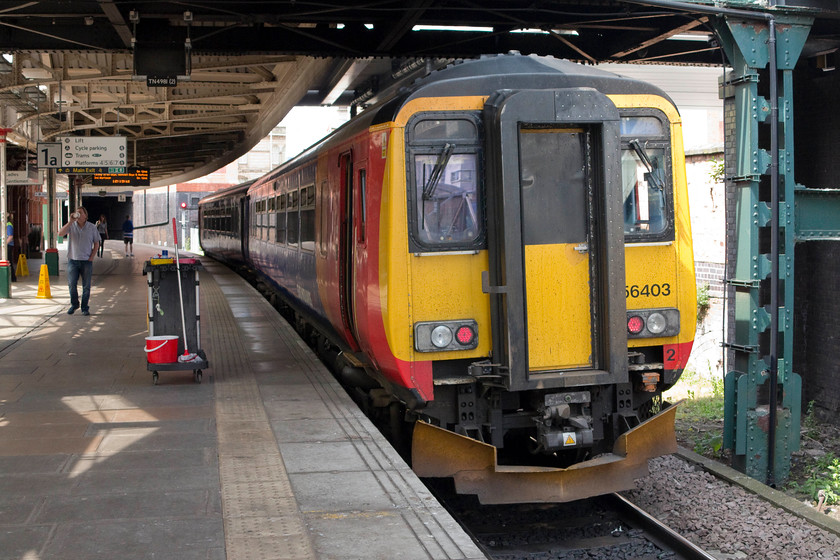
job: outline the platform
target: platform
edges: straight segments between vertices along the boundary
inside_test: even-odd
[[[29,261],[30,276],[12,284],[12,299],[0,300],[0,560],[139,559],[476,559],[485,557],[354,404],[294,331],[249,284],[211,259],[202,259],[200,315],[202,345],[211,363],[198,385],[189,372],[162,372],[157,387],[145,365],[146,283],[141,267],[159,248],[135,244],[135,258],[123,258],[121,242],[95,262],[89,317],[65,314],[69,304],[63,251],[60,255],[60,275],[50,279],[51,299],[36,299],[40,261]]]

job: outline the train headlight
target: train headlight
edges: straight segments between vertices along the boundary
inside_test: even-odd
[[[627,320],[628,338],[632,339],[676,336],[680,331],[680,313],[678,309],[672,308],[660,308],[658,309],[638,309],[628,310]]]
[[[471,319],[463,320],[429,321],[415,323],[413,328],[414,334],[414,347],[417,352],[461,351],[475,349],[478,345],[478,325],[476,321]]]
[[[449,327],[444,325],[439,325],[432,330],[431,335],[431,343],[438,348],[445,348],[450,345],[453,339],[453,334]]]
[[[667,321],[663,314],[657,312],[653,312],[648,316],[647,323],[647,329],[653,334],[658,335],[664,332],[667,327]]]

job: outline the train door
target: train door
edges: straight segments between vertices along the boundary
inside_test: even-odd
[[[356,204],[354,197],[353,171],[353,164],[352,151],[340,155],[339,165],[340,169],[341,214],[339,279],[340,305],[342,320],[345,329],[351,339],[355,339],[355,329],[353,309],[353,295],[355,287],[355,276],[354,272],[355,252],[354,229],[354,211]]]
[[[486,290],[490,292],[494,359],[509,372],[510,388],[515,390],[622,382],[627,379],[623,244],[620,195],[620,167],[619,120],[616,108],[605,96],[593,90],[527,91],[501,93],[489,100],[485,108],[488,148],[487,188],[489,269]]]

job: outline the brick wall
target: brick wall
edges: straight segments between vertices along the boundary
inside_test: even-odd
[[[840,424],[840,241],[815,241],[797,244],[795,250],[794,352],[793,369],[803,377],[803,411],[811,400],[815,402],[815,411],[820,418]],[[840,188],[840,110],[835,102],[840,86],[840,70],[824,71],[816,67],[815,58],[810,58],[799,63],[794,75],[795,155],[795,182],[810,188]]]
[[[696,283],[698,287],[709,284],[709,296],[717,298],[723,298],[724,285],[723,283],[724,277],[725,267],[724,263],[695,261],[695,265]]]
[[[823,420],[835,423],[840,422],[840,347],[840,241],[816,241],[797,244],[795,254],[794,348],[793,369],[803,377],[803,411],[810,401],[814,401],[816,414]]]

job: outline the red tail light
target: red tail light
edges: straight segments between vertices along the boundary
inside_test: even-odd
[[[644,326],[644,321],[641,317],[637,316],[630,316],[627,323],[628,332],[632,334],[638,334],[643,330]]]
[[[462,345],[466,346],[472,344],[475,336],[475,333],[471,327],[465,325],[458,328],[456,332],[456,338],[458,342]]]

